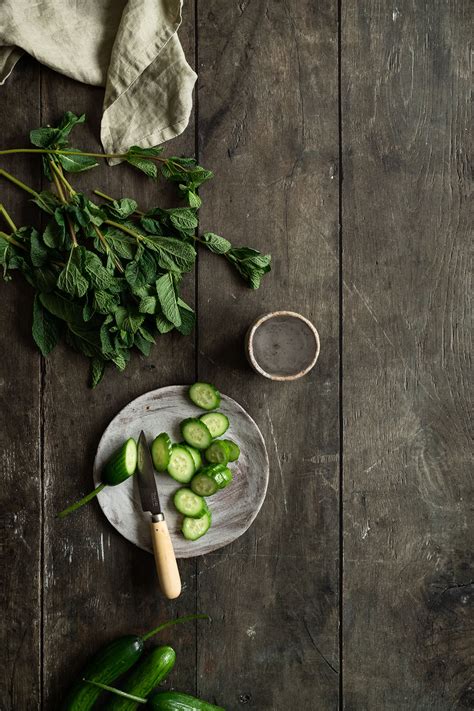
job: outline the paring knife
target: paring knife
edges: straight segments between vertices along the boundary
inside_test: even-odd
[[[160,503],[155,478],[155,474],[151,456],[144,432],[142,430],[138,442],[138,455],[137,464],[139,491],[143,510],[151,513],[151,533],[156,566],[161,589],[164,595],[169,599],[177,598],[181,591],[181,580],[168,528]]]

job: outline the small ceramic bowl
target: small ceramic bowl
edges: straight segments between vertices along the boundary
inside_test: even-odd
[[[275,311],[259,317],[250,327],[246,336],[246,353],[250,364],[256,372],[271,380],[280,381],[289,381],[297,379],[307,374],[316,364],[320,350],[320,340],[317,330],[309,320],[300,314],[290,311]]]

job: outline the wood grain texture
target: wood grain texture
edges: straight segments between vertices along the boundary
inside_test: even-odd
[[[180,485],[167,474],[157,474],[156,479],[160,500],[169,528],[177,558],[187,558],[206,554],[231,543],[245,532],[258,514],[264,499],[268,482],[268,457],[261,433],[253,420],[236,401],[223,394],[219,410],[229,418],[230,426],[226,433],[242,450],[238,461],[229,465],[235,478],[230,485],[206,500],[212,512],[212,527],[205,536],[194,542],[186,541],[181,532],[182,516],[175,510],[172,497]],[[204,412],[190,402],[186,386],[172,386],[147,393],[127,405],[108,426],[101,439],[94,464],[94,480],[96,485],[100,484],[102,470],[109,457],[120,447],[126,437],[137,438],[143,429],[149,445],[160,432],[167,432],[174,442],[181,442],[179,423],[188,417],[197,417]],[[150,515],[142,510],[137,480],[135,476],[116,487],[106,487],[98,496],[99,503],[110,524],[132,543],[151,553],[153,549],[149,531]]]
[[[218,387],[240,401],[263,430],[270,454],[270,484],[265,504],[251,529],[233,545],[199,563],[198,607],[214,612],[212,629],[199,637],[198,688],[203,697],[222,702],[229,711],[243,707],[263,711],[303,708],[336,709],[338,701],[338,292],[338,251],[337,20],[334,2],[199,2],[199,159],[216,172],[216,180],[202,191],[201,228],[217,231],[237,245],[254,246],[273,255],[273,269],[258,292],[250,291],[220,260],[210,255],[200,255],[199,284],[199,378],[215,381]],[[257,315],[280,308],[299,311],[313,321],[321,336],[321,356],[312,373],[295,383],[272,383],[252,372],[245,359],[244,335]],[[219,668],[218,680],[210,671]]]
[[[0,399],[3,416],[0,438],[2,481],[1,493],[2,565],[1,601],[3,623],[1,627],[2,671],[0,675],[0,707],[6,709],[36,709],[41,685],[41,556],[42,496],[40,419],[41,362],[31,338],[32,292],[19,275],[10,283],[0,282],[0,331],[2,335],[0,366]],[[2,142],[8,145],[21,145],[28,130],[30,120],[37,123],[39,118],[39,71],[32,61],[22,60],[22,69],[6,87],[2,87]],[[0,178],[0,202],[4,204],[17,225],[28,224],[35,211],[19,190]],[[2,159],[2,166],[27,182],[39,176],[39,169],[28,157],[20,161]],[[8,227],[0,217],[0,229],[9,232]]]
[[[469,343],[468,182],[467,137],[469,93],[468,2],[412,1],[385,7],[376,2],[343,3],[342,76],[344,299],[344,691],[345,709],[443,711],[473,707],[472,673],[474,641],[470,617],[474,600],[472,557],[472,462],[469,455]]]

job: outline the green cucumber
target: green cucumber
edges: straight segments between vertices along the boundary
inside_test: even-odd
[[[226,444],[223,440],[215,440],[205,451],[205,456],[207,460],[210,464],[221,464],[226,465],[229,461],[229,450]]]
[[[186,443],[199,450],[204,450],[208,448],[212,441],[212,435],[204,422],[196,418],[187,418],[181,422],[180,426],[182,435]]]
[[[200,382],[195,382],[189,389],[188,393],[190,398],[193,403],[202,409],[209,410],[215,409],[220,406],[221,398],[220,393],[212,384]]]
[[[176,655],[173,649],[168,646],[162,646],[154,649],[141,660],[133,669],[120,686],[121,690],[136,696],[147,698],[150,694],[168,675],[172,669],[175,663]],[[104,706],[105,711],[134,711],[139,707],[138,703],[128,699],[115,696]]]
[[[205,467],[197,474],[193,478],[191,482],[191,488],[194,493],[200,496],[210,496],[216,493],[218,489],[224,489],[232,480],[232,473],[225,465],[218,464]]]
[[[88,684],[83,680],[98,682],[104,684],[109,684],[119,678],[137,662],[143,652],[145,641],[164,629],[171,626],[196,619],[209,619],[207,615],[197,614],[169,620],[142,636],[132,635],[123,636],[107,644],[95,654],[81,671],[77,682],[73,685],[61,707],[62,711],[90,711],[102,692],[100,688]]]
[[[227,430],[229,427],[229,420],[225,414],[218,412],[212,412],[210,413],[206,413],[199,418],[206,425],[210,432],[212,437],[214,438],[222,436]]]
[[[173,501],[178,512],[186,516],[193,518],[201,518],[207,510],[207,505],[204,499],[200,496],[194,493],[191,489],[182,487],[174,494]]]
[[[191,454],[194,460],[195,466],[195,470],[196,472],[200,470],[202,467],[202,463],[203,465],[201,454],[198,449],[195,448],[183,442],[184,443],[180,443],[187,448]]]
[[[162,691],[151,697],[148,702],[149,707],[155,711],[226,711],[223,708],[207,702],[187,694],[176,691]]]
[[[111,457],[107,462],[102,473],[102,479],[108,486],[115,486],[121,483],[135,473],[137,462],[137,446],[134,439],[129,438]]]
[[[180,483],[189,483],[191,480],[195,472],[195,465],[193,457],[189,450],[185,447],[180,445],[173,445],[172,448],[171,455],[167,470],[171,477],[176,481]]]
[[[144,648],[144,642],[142,638],[134,635],[129,635],[117,639],[104,646],[87,664],[80,674],[80,679],[71,689],[62,706],[63,711],[89,711],[93,706],[102,692],[101,689],[85,683],[83,679],[109,684],[117,679],[134,665],[140,657]]]
[[[158,472],[162,472],[166,471],[170,461],[172,445],[171,440],[167,433],[163,432],[158,435],[153,441],[151,447],[151,454],[154,467]]]
[[[232,440],[228,439],[221,440],[226,444],[228,448],[229,458],[229,462],[237,461],[240,455],[240,449],[238,445]]]
[[[137,446],[135,440],[130,438],[115,452],[106,463],[102,472],[102,483],[81,499],[65,509],[58,514],[58,518],[64,518],[90,501],[102,491],[107,485],[111,486],[115,486],[121,483],[134,474],[137,463]]]
[[[212,519],[210,510],[209,509],[199,518],[192,518],[186,516],[183,520],[182,527],[181,529],[184,537],[188,540],[195,541],[204,535],[210,528]]]

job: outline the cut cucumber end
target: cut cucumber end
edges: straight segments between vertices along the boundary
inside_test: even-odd
[[[218,412],[213,412],[211,413],[206,413],[199,418],[208,428],[213,438],[219,437],[225,433],[229,427],[229,420],[225,414]]]
[[[199,450],[204,450],[208,448],[212,441],[212,436],[204,422],[197,418],[188,418],[181,422],[180,428],[183,438],[187,444]]]
[[[237,461],[240,455],[240,449],[238,445],[234,441],[229,439],[225,439],[224,441],[228,448],[229,462]]]
[[[193,457],[187,448],[181,445],[173,445],[171,449],[171,454],[167,470],[170,476],[176,481],[180,483],[189,483],[194,475],[195,473],[195,466]]]
[[[221,398],[219,391],[211,383],[195,382],[189,389],[188,393],[190,398],[193,403],[202,409],[209,410],[215,409],[220,406]]]
[[[130,438],[115,452],[107,462],[104,468],[102,477],[104,482],[110,486],[114,486],[119,484],[135,473],[137,462],[137,446],[134,439]]]
[[[172,443],[168,434],[164,432],[158,435],[154,440],[151,446],[151,454],[154,467],[158,472],[162,472],[166,471],[170,460],[172,448]]]
[[[211,523],[211,514],[209,510],[204,515],[198,518],[185,517],[181,528],[184,537],[188,540],[195,541],[201,537],[209,530]]]
[[[178,512],[191,518],[199,518],[205,514],[208,510],[207,504],[203,498],[195,493],[189,488],[180,488],[175,494],[173,498],[174,504]]]

